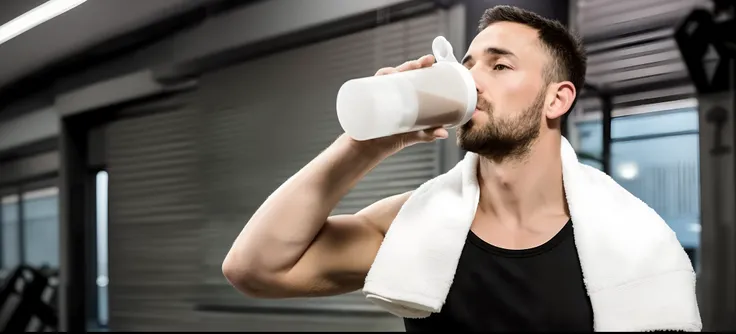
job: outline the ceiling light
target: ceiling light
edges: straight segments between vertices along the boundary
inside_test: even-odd
[[[72,9],[85,2],[87,0],[50,0],[31,10],[0,26],[0,44],[4,43],[13,38],[47,21]]]

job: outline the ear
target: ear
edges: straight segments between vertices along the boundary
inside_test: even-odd
[[[555,83],[549,86],[549,96],[551,96],[551,100],[549,100],[546,110],[546,117],[549,119],[557,119],[564,115],[571,107],[576,96],[576,90],[573,84],[568,81],[562,81],[564,82]]]

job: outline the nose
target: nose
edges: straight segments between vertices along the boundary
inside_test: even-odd
[[[475,83],[476,89],[477,94],[479,95],[483,93],[484,91],[483,84],[482,86],[482,81],[483,81],[480,73],[478,73],[479,71],[475,68],[477,67],[474,67],[470,69],[470,70],[472,77]]]

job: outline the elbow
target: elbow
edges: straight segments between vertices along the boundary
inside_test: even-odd
[[[227,281],[232,285],[237,287],[238,283],[242,280],[245,273],[238,265],[231,260],[229,255],[225,259],[222,264],[222,272]]]
[[[232,286],[241,293],[249,297],[258,298],[269,298],[271,295],[269,286],[271,286],[268,279],[263,275],[264,271],[260,271],[251,265],[245,264],[240,261],[234,261],[230,255],[223,261],[222,268],[223,275]]]
[[[229,253],[223,262],[222,267],[222,272],[227,281],[237,290],[242,293],[249,296],[254,297],[254,294],[257,294],[256,285],[253,278],[255,275],[253,274],[254,270],[240,261],[236,261]]]

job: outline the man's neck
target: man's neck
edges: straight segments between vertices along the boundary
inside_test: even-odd
[[[562,170],[560,152],[561,140],[559,134],[548,132],[539,137],[524,157],[517,159],[507,159],[501,162],[495,162],[485,158],[480,159],[478,174],[480,189],[480,201],[478,209],[482,214],[492,217],[508,226],[529,227],[549,218],[568,216],[562,180]]]

